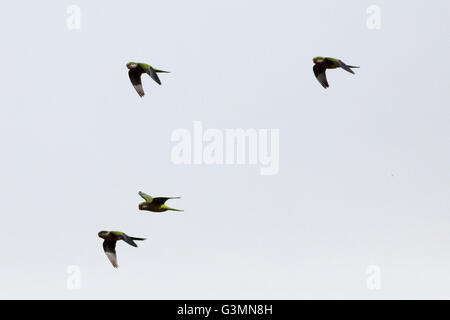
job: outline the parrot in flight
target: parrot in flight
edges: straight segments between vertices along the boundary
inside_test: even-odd
[[[133,86],[141,98],[144,96],[144,91],[142,85],[141,78],[141,74],[146,73],[156,82],[161,86],[161,82],[158,76],[158,73],[170,73],[170,72],[154,68],[148,64],[135,62],[130,62],[126,65],[129,70],[128,74],[131,82]]]
[[[355,73],[350,68],[359,68],[359,66],[354,66],[346,65],[345,63],[338,59],[327,57],[322,57],[318,56],[318,57],[313,58],[314,65],[313,70],[316,77],[319,82],[324,88],[328,88],[329,86],[325,73],[326,69],[332,69],[341,68],[353,74]]]
[[[106,255],[112,264],[114,268],[118,268],[117,258],[115,249],[117,241],[122,240],[132,246],[137,247],[137,246],[134,240],[141,241],[146,240],[145,238],[141,238],[133,237],[129,236],[122,232],[118,231],[101,231],[97,234],[100,238],[104,239],[103,246],[104,251]]]
[[[139,190],[139,194],[145,201],[140,203],[139,206],[139,210],[145,210],[154,212],[175,211],[185,211],[183,210],[175,209],[165,205],[165,202],[170,199],[180,199],[180,197],[156,197],[154,198],[140,191]]]

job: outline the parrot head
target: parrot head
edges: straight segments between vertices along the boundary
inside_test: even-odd
[[[108,231],[100,231],[98,234],[99,237],[105,239],[108,233]]]
[[[132,69],[137,67],[137,63],[133,62],[129,62],[128,64],[127,62],[127,67],[128,69]]]
[[[313,62],[316,63],[321,63],[324,59],[323,57],[319,56],[314,58],[313,57]]]

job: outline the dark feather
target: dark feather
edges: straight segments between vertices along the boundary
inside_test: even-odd
[[[105,252],[106,255],[112,264],[114,268],[117,268],[118,266],[117,258],[115,249],[116,245],[116,241],[106,240],[104,240],[103,244],[103,248]]]
[[[150,75],[151,78],[160,85],[161,85],[161,82],[155,70],[151,67],[149,68],[144,68],[145,72]]]
[[[155,197],[157,198],[153,198],[152,204],[159,205],[160,205],[164,204],[167,200],[172,199],[178,199],[181,197]]]
[[[130,69],[128,73],[129,75],[129,77],[133,86],[141,98],[142,97],[144,96],[144,92],[141,81],[141,72],[135,69]]]
[[[340,60],[338,60],[338,63],[341,68],[353,74],[354,74],[353,70],[349,69],[352,67],[353,68],[359,68],[354,66],[349,66],[345,64],[345,63]]]
[[[129,237],[129,236],[124,233],[123,233],[121,237],[121,239],[125,241],[127,243],[132,246],[137,247],[137,245],[133,240],[133,239]]]
[[[319,82],[324,88],[328,88],[329,86],[328,81],[327,83],[326,72],[325,74],[326,69],[323,65],[319,64],[315,64],[313,67],[313,70],[316,77]]]

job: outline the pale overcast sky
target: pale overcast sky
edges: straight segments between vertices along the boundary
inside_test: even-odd
[[[55,299],[317,299],[450,298],[450,164],[449,29],[450,1],[256,1],[184,1],[41,1],[3,0],[0,12],[1,63],[0,130],[0,195],[1,229],[0,298]],[[279,129],[279,172],[274,175],[260,175],[259,165],[176,165],[171,161],[172,133],[180,127],[193,132],[194,121],[201,121],[205,129]],[[103,251],[99,230],[121,230],[130,235],[148,238],[135,249],[123,242],[117,244],[119,268],[114,270]],[[160,75],[162,86],[143,76],[145,98],[140,98],[129,82],[126,65],[128,61],[143,61],[172,73]],[[341,69],[327,71],[330,89],[323,89],[312,74],[312,58],[319,55],[339,58],[348,64],[360,66],[353,75]],[[139,190],[155,196],[182,196],[180,200],[170,200],[170,205],[185,212],[161,214],[138,211]],[[366,9],[373,4],[381,8],[381,30],[368,30]],[[73,4],[81,8],[81,29],[68,30],[66,9]],[[80,268],[80,288],[69,291],[67,269],[71,264]],[[367,268],[374,264],[379,270],[380,290],[369,290]]]

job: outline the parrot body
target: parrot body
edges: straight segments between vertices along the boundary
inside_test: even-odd
[[[103,246],[104,251],[106,255],[112,264],[114,268],[118,268],[117,256],[115,249],[117,240],[123,240],[127,243],[132,246],[137,247],[137,245],[133,240],[142,241],[146,238],[141,238],[133,237],[129,236],[122,232],[118,231],[101,231],[97,234],[100,238],[104,239]]]
[[[324,88],[328,88],[329,86],[325,73],[326,69],[332,69],[341,68],[353,74],[355,73],[350,68],[360,68],[357,66],[350,66],[345,64],[345,63],[338,59],[327,57],[322,57],[318,56],[318,57],[313,58],[314,65],[313,70],[316,77],[319,82]]]
[[[128,74],[131,82],[133,86],[141,98],[145,94],[143,89],[141,79],[141,75],[144,73],[148,74],[154,81],[161,85],[161,82],[158,76],[158,73],[170,73],[167,71],[161,70],[154,68],[148,64],[135,62],[130,62],[126,65],[129,70]]]
[[[139,190],[139,194],[145,201],[139,204],[139,210],[142,210],[155,212],[176,211],[182,211],[184,210],[175,209],[165,205],[165,202],[170,199],[178,199],[181,197],[156,197],[154,198],[140,191]]]

